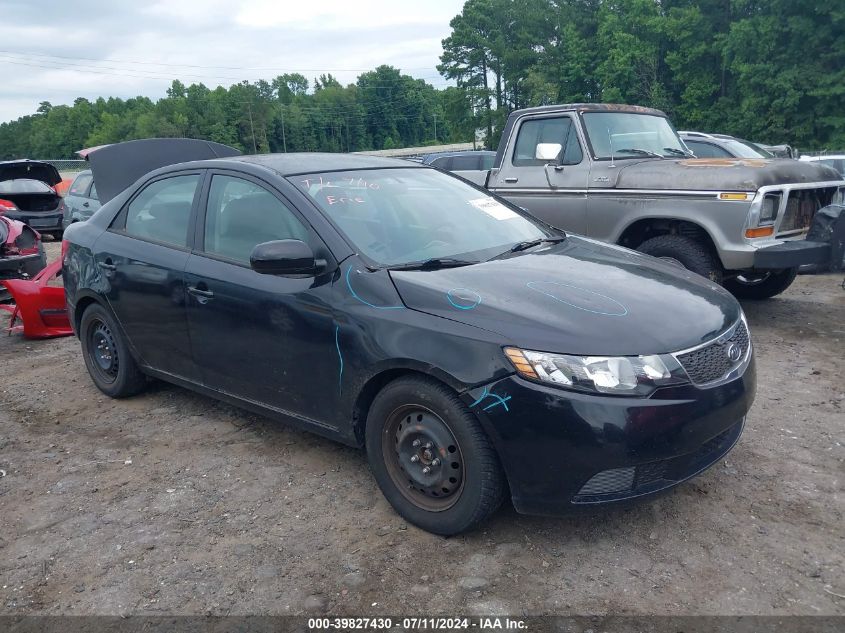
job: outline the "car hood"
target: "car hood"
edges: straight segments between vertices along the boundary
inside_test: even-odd
[[[21,179],[29,179],[41,181],[51,186],[58,184],[62,179],[56,167],[49,163],[25,159],[21,160],[9,161],[0,163],[0,181],[16,180]]]
[[[715,284],[678,266],[625,249],[571,235],[561,244],[512,257],[463,267],[430,271],[391,271],[390,275],[404,303],[408,308],[482,328],[501,335],[504,343],[535,350],[587,355],[632,355],[674,352],[711,340],[738,320],[741,313],[739,305],[731,295]]]
[[[764,159],[703,158],[701,159],[625,161],[617,161],[616,182],[611,175],[611,186],[622,189],[655,189],[659,190],[674,189],[716,191],[755,191],[763,186],[838,181],[843,180],[837,171],[827,166],[786,159]]]

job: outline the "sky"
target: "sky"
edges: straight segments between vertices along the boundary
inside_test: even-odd
[[[441,88],[449,83],[436,72],[442,40],[450,34],[449,21],[460,12],[464,0],[298,0],[110,0],[2,0],[0,35],[0,123],[33,113],[43,100],[55,105],[72,104],[75,98],[148,96],[154,99],[163,97],[173,78],[187,84],[201,82],[210,87],[225,86],[244,80],[270,79],[286,72],[300,72],[311,81],[322,73],[331,72],[342,84],[353,83],[359,74],[385,63]]]

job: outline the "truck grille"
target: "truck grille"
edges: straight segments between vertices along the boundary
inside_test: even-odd
[[[795,190],[790,192],[784,213],[778,229],[778,235],[808,231],[816,211],[823,205],[820,196],[825,190]]]
[[[750,344],[749,334],[744,321],[740,320],[730,338],[722,342],[715,342],[693,351],[680,355],[676,357],[694,384],[702,385],[714,382],[722,378],[739,365],[746,357]],[[738,348],[740,352],[734,352],[734,360],[729,352],[734,348]]]

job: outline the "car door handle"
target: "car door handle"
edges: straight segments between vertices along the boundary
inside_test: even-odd
[[[208,290],[192,286],[189,286],[187,289],[190,294],[198,298],[199,302],[204,304],[204,303],[213,298],[214,294],[213,292]]]
[[[115,265],[109,260],[108,260],[104,262],[98,262],[98,266],[104,270],[112,272],[116,270],[116,265]]]
[[[507,183],[514,183],[518,182],[518,178],[516,177],[507,177],[503,180]]]
[[[87,202],[84,202],[82,206],[87,208],[88,207],[91,205]]]

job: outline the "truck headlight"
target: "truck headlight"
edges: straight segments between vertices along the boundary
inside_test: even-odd
[[[776,216],[781,202],[781,194],[767,194],[764,198],[761,205],[759,219],[759,224],[766,224],[774,222]]]
[[[687,383],[688,379],[680,364],[670,355],[629,356],[619,357],[593,356],[576,356],[533,351],[509,347],[504,351],[520,376],[531,380],[552,384],[561,388],[587,392],[646,397],[659,387]]]

